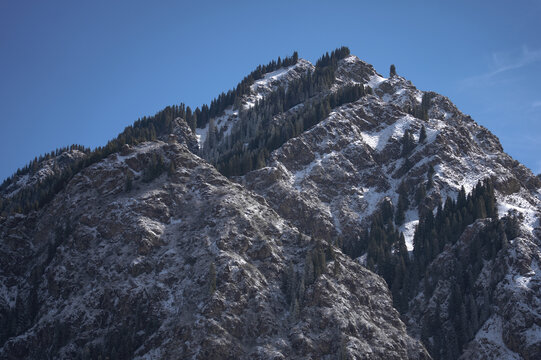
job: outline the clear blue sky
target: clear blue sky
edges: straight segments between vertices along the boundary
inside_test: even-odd
[[[439,1],[196,1],[55,1],[5,0],[0,3],[0,179],[5,178],[36,156],[62,146],[77,143],[92,147],[103,145],[139,117],[153,114],[167,105],[183,102],[193,107],[206,103],[222,91],[231,88],[258,65],[298,50],[301,57],[314,61],[323,53],[343,45],[349,46],[353,54],[374,65],[379,72],[386,75],[391,63],[396,64],[397,72],[409,79],[420,89],[436,91],[449,97],[461,109],[498,136],[507,152],[537,173],[541,172],[541,1],[448,1],[441,5]]]

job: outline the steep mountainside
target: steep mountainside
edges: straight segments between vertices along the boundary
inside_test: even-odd
[[[492,259],[486,258],[475,282],[475,290],[461,289],[462,302],[472,301],[466,316],[480,317],[462,331],[469,333],[442,351],[433,334],[420,333],[439,326],[429,322],[436,316],[441,317],[435,323],[450,327],[439,331],[440,340],[458,337],[456,327],[450,326],[457,315],[443,312],[451,296],[451,286],[468,269],[457,269],[440,276],[420,276],[418,290],[421,295],[413,300],[406,315],[412,334],[421,337],[436,358],[457,358],[461,351],[459,345],[475,337],[463,357],[469,358],[513,356],[527,358],[541,354],[541,345],[538,271],[541,199],[538,179],[527,169],[505,154],[497,138],[463,114],[446,98],[434,93],[423,93],[398,75],[388,79],[375,74],[367,82],[375,93],[334,109],[327,118],[309,130],[288,142],[271,154],[268,166],[249,173],[239,180],[246,186],[262,195],[277,212],[305,232],[340,244],[360,259],[365,264],[369,244],[365,233],[370,228],[372,215],[379,212],[382,204],[389,200],[396,207],[400,202],[400,191],[405,192],[409,205],[404,210],[404,221],[398,224],[409,251],[414,249],[414,233],[419,220],[419,209],[433,209],[449,196],[455,200],[461,187],[470,193],[479,180],[489,178],[494,182],[499,216],[505,216],[510,209],[520,217],[521,228],[510,241],[509,246]],[[432,269],[436,267],[445,268],[460,266],[458,250],[458,242],[435,259],[425,274],[436,274]],[[355,62],[360,69],[364,64],[353,56],[343,60],[339,67],[342,77],[356,79],[356,69],[350,76],[345,75]],[[421,200],[417,198],[420,186],[424,188],[430,179],[431,186]],[[412,137],[412,149],[404,153],[404,138]],[[426,110],[424,118],[415,117],[416,109]],[[426,134],[425,139],[419,139],[423,127]],[[522,305],[518,309],[513,306],[517,302]],[[379,272],[377,264],[371,268]],[[427,291],[427,283],[433,282]]]
[[[40,212],[27,217],[13,216],[1,226],[2,291],[1,295],[2,343],[0,358],[106,358],[188,358],[207,359],[333,357],[338,353],[384,359],[403,358],[419,359],[428,358],[421,345],[407,336],[382,279],[358,265],[323,241],[303,235],[267,206],[265,200],[232,183],[183,146],[158,141],[124,149],[76,175],[62,192]],[[145,183],[145,169],[159,157],[170,171],[157,172]],[[312,279],[301,284],[297,281],[305,271]]]
[[[398,201],[398,188],[403,182],[413,195],[417,187],[426,181],[430,165],[434,168],[434,187],[427,195],[433,202],[446,199],[447,195],[456,195],[462,185],[469,192],[479,180],[491,175],[495,178],[497,188],[502,190],[502,201],[514,202],[503,195],[520,189],[521,184],[528,190],[535,191],[539,184],[529,171],[504,153],[497,138],[462,114],[446,98],[434,94],[429,112],[430,119],[425,121],[408,113],[410,109],[421,105],[422,93],[401,77],[386,79],[374,74],[368,83],[374,87],[375,94],[334,109],[328,118],[301,135],[289,141],[271,155],[268,166],[244,176],[244,183],[266,196],[276,209],[284,208],[283,215],[297,224],[305,223],[305,230],[329,238],[342,234],[348,238],[355,238],[363,225],[363,219],[373,213],[384,198],[389,197],[395,205]],[[427,135],[426,140],[416,146],[406,158],[402,151],[403,135],[409,130],[415,143],[419,142],[419,133],[424,125]],[[413,229],[418,216],[414,205],[408,211],[404,228],[408,247],[412,249]],[[351,57],[343,62],[348,65],[358,59]],[[322,220],[316,222],[311,221],[314,216]],[[535,212],[535,195],[532,208]],[[284,213],[292,210],[290,216]]]
[[[100,152],[82,152],[78,169],[55,184],[49,200],[0,219],[0,325],[0,358],[134,358],[387,359],[536,359],[541,357],[541,297],[539,268],[541,264],[541,179],[505,153],[497,137],[462,113],[445,96],[420,90],[398,74],[386,78],[342,47],[321,57],[314,65],[296,55],[257,69],[232,90],[193,112],[182,104],[136,123]],[[33,168],[27,175],[15,176],[1,192],[3,199],[28,185],[39,195],[40,181],[30,183],[40,172]],[[58,173],[61,159],[74,154],[66,152],[48,160]]]

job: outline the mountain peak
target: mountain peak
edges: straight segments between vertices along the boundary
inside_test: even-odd
[[[9,324],[0,330],[0,358],[197,358],[260,359],[341,358],[422,359],[529,358],[541,349],[536,320],[541,311],[539,293],[541,258],[541,179],[504,152],[498,138],[461,111],[444,95],[421,90],[399,75],[383,77],[371,66],[342,48],[322,56],[315,65],[295,55],[257,68],[230,91],[194,111],[180,104],[136,122],[104,147],[92,151],[76,148],[54,153],[1,188],[7,210],[43,195],[46,200],[17,214],[5,211],[0,223],[0,323]],[[30,182],[48,166],[56,170],[49,176]]]

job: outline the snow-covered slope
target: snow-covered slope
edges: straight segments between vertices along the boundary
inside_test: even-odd
[[[289,83],[300,78],[304,74],[314,71],[314,67],[311,63],[304,59],[299,59],[296,64],[285,68],[281,68],[275,71],[267,73],[260,79],[255,81],[250,87],[250,92],[240,98],[237,103],[227,108],[222,115],[212,119],[204,128],[196,128],[197,137],[201,151],[209,147],[205,143],[207,140],[210,126],[214,125],[218,143],[216,147],[220,146],[219,141],[226,141],[227,137],[231,134],[231,131],[239,119],[239,111],[244,111],[253,107],[257,102],[262,100],[267,97],[270,93],[281,87],[287,89]]]
[[[300,58],[296,64],[286,68],[282,68],[272,72],[265,74],[263,78],[255,81],[250,87],[251,91],[248,95],[244,96],[241,103],[243,108],[250,108],[254,106],[256,102],[264,99],[266,95],[278,89],[278,87],[283,86],[286,91],[288,83],[298,78],[307,72],[311,72],[314,70],[314,66],[308,61]]]

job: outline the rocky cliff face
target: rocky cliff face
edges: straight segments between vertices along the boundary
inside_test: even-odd
[[[3,326],[0,358],[110,358],[194,358],[198,359],[281,358],[333,358],[337,355],[386,359],[429,358],[423,347],[407,335],[383,280],[360,266],[320,239],[304,235],[270,208],[264,199],[227,180],[203,160],[178,143],[168,144],[157,141],[123,149],[122,153],[113,155],[79,173],[53,201],[37,214],[11,217],[1,225],[1,281],[0,314]],[[331,252],[320,276],[300,287],[294,283],[305,272],[306,255],[319,249]],[[145,168],[158,156],[175,170],[158,174],[150,182],[143,182]],[[288,286],[296,292],[294,303],[289,298]],[[131,176],[131,190],[126,192],[126,183]]]
[[[522,229],[497,258],[486,263],[475,285],[476,303],[479,308],[485,303],[487,313],[479,319],[470,344],[462,356],[466,358],[505,358],[509,356],[528,359],[540,355],[538,271],[541,201],[539,181],[530,171],[504,153],[498,139],[487,130],[459,111],[446,97],[428,92],[427,118],[423,119],[412,116],[412,110],[422,106],[424,93],[418,90],[409,82],[398,76],[386,79],[374,73],[366,83],[373,88],[374,94],[333,110],[329,117],[300,136],[289,141],[271,155],[268,166],[245,175],[239,182],[265,197],[274,210],[305,232],[332,241],[339,239],[346,243],[361,236],[363,230],[370,226],[370,216],[379,210],[381,203],[388,198],[397,205],[399,189],[405,185],[411,202],[400,230],[404,233],[408,249],[413,250],[413,235],[420,218],[414,198],[417,190],[431,176],[434,186],[427,194],[427,203],[435,205],[449,197],[455,198],[463,185],[468,193],[480,179],[491,178],[495,184],[499,215],[503,216],[510,210],[521,215]],[[437,304],[439,312],[451,298],[450,279],[461,276],[449,271],[446,276],[421,280],[436,288],[429,298],[416,296],[406,317],[412,334],[421,339],[419,324],[434,318]],[[454,269],[459,257],[472,251],[462,242],[467,242],[465,233],[464,240],[441,254],[430,266]],[[363,79],[357,73],[364,63],[351,56],[341,62],[339,74],[346,79]],[[402,143],[405,132],[409,130],[417,144],[422,126],[428,135],[405,158]],[[423,334],[425,342],[437,358],[457,358],[460,354],[437,349],[438,344],[431,343],[430,334]],[[450,314],[438,314],[443,327]],[[460,254],[460,246],[466,246]],[[432,167],[435,173],[429,176]]]
[[[288,358],[343,359],[426,359],[430,357],[446,359],[508,358],[533,359],[541,354],[541,316],[539,287],[541,180],[504,152],[497,138],[460,111],[444,96],[422,91],[400,76],[385,78],[353,55],[338,61],[331,85],[309,95],[300,103],[275,114],[262,129],[279,129],[304,109],[351,86],[363,86],[368,94],[334,108],[316,125],[283,143],[269,155],[264,167],[232,179],[225,178],[208,163],[220,160],[220,149],[230,148],[233,137],[246,147],[254,136],[247,127],[245,112],[317,70],[306,60],[266,75],[251,86],[249,92],[194,135],[181,119],[175,121],[173,136],[159,133],[158,140],[128,147],[82,170],[44,207],[27,215],[12,215],[0,221],[0,324],[0,358],[116,358],[275,359]],[[431,181],[422,206],[432,211],[448,197],[456,198],[461,186],[470,193],[478,181],[488,178],[494,183],[499,219],[480,219],[466,228],[456,243],[447,245],[420,276],[406,310],[400,316],[394,308],[386,281],[366,268],[366,252],[353,260],[342,252],[366,234],[384,202],[397,208],[400,193],[410,201],[399,227],[413,258],[414,234],[420,216],[417,198],[421,185]],[[467,268],[474,255],[483,259],[475,269]],[[459,352],[453,341],[465,343]],[[460,323],[467,314],[471,320]]]
[[[279,212],[296,224],[305,223],[305,231],[317,233],[327,238],[341,234],[355,238],[355,228],[362,228],[364,218],[376,210],[376,205],[387,196],[396,204],[398,186],[404,182],[412,191],[426,179],[429,166],[434,166],[435,187],[429,196],[445,200],[447,195],[455,195],[462,185],[469,192],[479,180],[492,175],[502,196],[519,191],[521,186],[535,194],[540,184],[527,169],[505,154],[497,138],[457,110],[447,98],[435,94],[431,101],[428,120],[422,120],[408,113],[411,108],[421,105],[422,93],[401,77],[385,79],[375,73],[366,84],[373,86],[375,94],[335,109],[328,118],[300,136],[289,141],[271,155],[268,166],[245,176],[241,181],[267,198]],[[409,165],[402,153],[401,141],[406,131],[411,132],[415,142],[419,142],[419,135],[422,125],[426,128],[427,138],[408,155]],[[363,63],[353,56],[344,60],[340,71],[342,78],[346,68],[354,68],[351,78],[357,78],[353,63],[359,63],[360,70]],[[407,222],[405,230],[408,240],[412,238],[412,227]],[[409,221],[417,220],[419,215],[408,213]],[[320,221],[310,221],[315,215]]]

